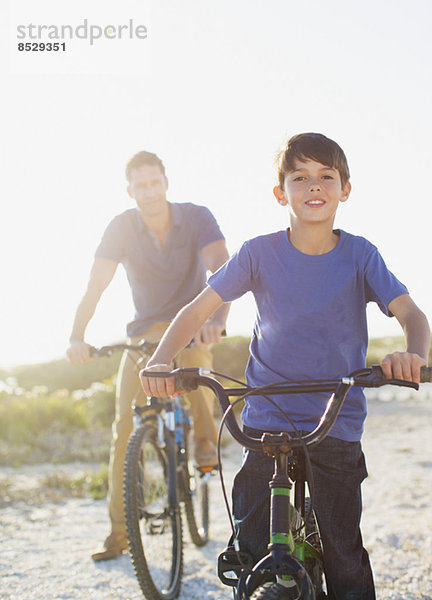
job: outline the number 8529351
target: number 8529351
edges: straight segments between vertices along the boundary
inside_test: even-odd
[[[63,43],[57,42],[52,43],[50,42],[19,42],[18,45],[18,51],[27,51],[25,52],[32,51],[66,51],[66,42],[61,42]]]

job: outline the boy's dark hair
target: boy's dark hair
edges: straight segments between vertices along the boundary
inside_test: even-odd
[[[347,160],[343,151],[337,143],[323,135],[318,133],[302,133],[294,136],[289,139],[285,146],[278,154],[276,159],[279,187],[283,190],[286,174],[294,170],[294,159],[301,161],[312,160],[338,170],[343,188],[349,180],[350,176]]]
[[[130,182],[131,171],[139,168],[145,165],[155,166],[159,167],[163,175],[166,177],[165,168],[160,158],[156,154],[146,151],[142,151],[135,154],[127,163],[125,171],[127,180]]]

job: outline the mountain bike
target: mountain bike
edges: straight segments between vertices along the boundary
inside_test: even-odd
[[[176,377],[176,389],[187,391],[202,385],[212,389],[224,414],[221,425],[225,424],[236,441],[246,448],[265,453],[274,458],[274,473],[270,483],[270,536],[269,553],[256,563],[247,553],[241,552],[231,518],[234,544],[223,552],[218,558],[218,575],[223,583],[234,588],[236,600],[321,600],[325,598],[321,540],[313,506],[313,486],[307,448],[323,441],[332,429],[347,394],[352,387],[375,388],[385,385],[394,385],[418,389],[417,383],[394,379],[385,379],[380,366],[374,365],[354,372],[346,377],[324,380],[287,381],[255,388],[227,377],[242,386],[225,388],[212,375],[222,376],[222,374],[200,369],[178,369],[168,373],[144,371],[147,377]],[[271,395],[308,393],[313,392],[332,392],[318,426],[310,433],[292,431],[264,433],[260,439],[252,437],[240,430],[232,409],[235,402],[250,395],[258,395],[266,398]],[[432,382],[432,368],[424,366],[421,370],[421,382]],[[239,398],[231,404],[229,398]],[[308,487],[309,496],[305,495]]]
[[[191,539],[196,546],[204,546],[209,538],[209,481],[214,469],[197,467],[191,459],[192,447],[191,423],[187,409],[181,401],[181,395],[174,398],[148,398],[145,405],[137,398],[133,398],[134,416],[134,430],[129,438],[124,471],[124,496],[126,523],[130,552],[136,575],[143,594],[147,600],[170,600],[177,597],[180,589],[183,566],[183,539],[181,506],[183,506]],[[109,356],[118,351],[126,350],[134,361],[138,372],[145,364],[157,345],[142,341],[139,345],[117,344],[92,350],[92,356]]]

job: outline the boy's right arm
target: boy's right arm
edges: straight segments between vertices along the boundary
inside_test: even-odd
[[[90,346],[84,342],[84,338],[86,327],[93,316],[101,296],[111,281],[115,273],[118,263],[108,259],[100,258],[96,258],[93,264],[87,289],[77,309],[74,321],[73,328],[70,338],[70,345],[67,351],[67,356],[72,364],[80,364],[90,360]]]
[[[176,355],[188,345],[198,331],[215,311],[224,303],[221,297],[209,285],[190,303],[179,312],[163,336],[155,352],[147,364],[145,368],[156,372],[172,370],[170,364]],[[174,377],[165,378],[159,377],[146,377],[141,370],[140,376],[143,389],[148,396],[169,397],[180,391],[175,389]]]

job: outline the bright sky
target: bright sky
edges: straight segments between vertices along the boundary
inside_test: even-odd
[[[274,153],[287,137],[302,131],[319,131],[338,141],[348,155],[353,189],[349,202],[341,207],[336,224],[377,244],[388,265],[408,286],[414,299],[432,320],[432,279],[430,275],[431,202],[430,175],[432,127],[431,19],[432,7],[430,0],[301,0],[138,0],[61,3],[50,0],[16,0],[9,7],[9,17],[1,20],[2,45],[11,58],[2,78],[1,149],[3,212],[0,229],[3,284],[0,317],[0,366],[60,358],[65,352],[75,310],[85,288],[94,251],[109,219],[132,205],[125,191],[124,166],[132,154],[143,149],[157,152],[165,163],[170,183],[169,200],[206,204],[217,217],[232,252],[248,237],[287,227],[289,214],[272,199]],[[132,23],[147,26],[147,39],[66,40],[66,52],[18,52],[17,30],[17,25],[82,25],[84,21],[103,27]],[[97,345],[121,338],[133,313],[126,280],[120,268],[112,285],[108,288],[88,329],[87,341]],[[249,334],[252,324],[254,303],[247,297],[233,306],[229,323],[229,334]],[[398,323],[370,311],[370,336],[399,334]]]

